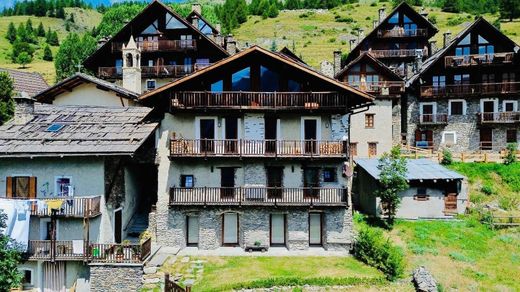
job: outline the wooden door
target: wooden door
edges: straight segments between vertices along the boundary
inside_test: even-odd
[[[235,168],[231,167],[225,167],[221,168],[221,197],[233,197],[234,195],[235,179]]]
[[[225,153],[237,153],[238,149],[237,150],[238,136],[238,118],[236,117],[226,117],[225,120]]]
[[[276,142],[277,136],[277,118],[272,116],[265,116],[264,120],[265,130],[264,136],[265,140],[265,153],[269,153],[272,154],[276,153],[277,149],[277,140]]]
[[[199,241],[199,216],[197,215],[191,215],[187,216],[187,245],[190,246],[197,246]]]
[[[120,209],[121,210],[116,210],[114,213],[114,238],[116,243],[121,243],[122,241],[122,210]]]
[[[483,111],[482,113],[484,122],[485,121],[492,121],[494,116],[494,102],[492,101],[483,101]]]
[[[283,175],[283,167],[267,167],[266,170],[267,181],[268,193],[268,197],[269,199],[274,198],[282,198]]]
[[[270,241],[271,245],[285,245],[286,241],[285,240],[285,225],[286,223],[285,214],[271,214],[270,221]]]
[[[215,120],[213,119],[200,119],[199,124],[200,122],[200,126],[201,152],[213,152],[214,150],[215,128]]]
[[[480,142],[481,150],[492,150],[493,145],[492,136],[492,129],[490,128],[481,128],[480,131]]]
[[[317,120],[313,119],[305,119],[304,122],[304,131],[305,149],[305,153],[309,154],[313,153],[311,154],[317,153],[317,131],[318,129]]]
[[[319,168],[311,167],[307,167],[309,168],[304,168],[304,175],[303,179],[304,189],[304,197],[317,197],[319,194],[320,179],[319,176]]]

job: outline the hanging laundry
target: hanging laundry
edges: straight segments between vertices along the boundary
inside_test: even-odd
[[[47,211],[48,207],[48,206],[45,200],[38,200],[37,202],[38,214],[43,214]]]
[[[31,211],[30,206],[31,202],[24,200],[3,200],[3,198],[0,202],[0,207],[7,215],[7,228],[1,232],[8,236],[22,246],[23,249],[26,250],[28,244],[30,223],[30,213]]]
[[[15,202],[14,200],[7,200],[3,199],[1,200],[0,201],[0,209],[4,211],[2,212],[7,215],[6,228],[1,232],[5,235],[10,235],[14,226],[14,219],[16,215],[16,211]]]
[[[48,213],[50,214],[52,213],[52,209],[55,209],[60,210],[63,204],[64,200],[62,199],[55,199],[53,200],[47,200]]]
[[[72,240],[73,250],[73,254],[83,254],[84,250],[84,241],[82,240]]]

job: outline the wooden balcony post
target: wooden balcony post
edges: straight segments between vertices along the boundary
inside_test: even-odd
[[[208,187],[204,186],[204,205],[207,205],[207,188]]]

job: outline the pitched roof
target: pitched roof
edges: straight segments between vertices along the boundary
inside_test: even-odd
[[[427,159],[407,159],[407,168],[406,179],[410,181],[415,180],[425,180],[448,179],[464,179],[464,176],[454,171],[450,170],[439,164]],[[378,167],[379,161],[378,159],[355,159],[357,166],[362,168],[371,176],[376,179],[379,179],[380,171]]]
[[[146,123],[145,119],[153,109],[142,107],[110,107],[88,106],[60,106],[36,103],[34,107],[34,118],[26,123],[17,124],[14,119],[0,127],[0,157],[66,156],[105,155],[133,155],[149,136],[154,133],[158,123]]]
[[[219,31],[206,19],[201,14],[194,10],[192,10],[185,19],[191,22],[191,19],[195,16],[196,16],[212,29],[213,33],[218,33]]]
[[[20,94],[24,92],[28,94],[31,97],[40,92],[50,87],[40,74],[35,72],[26,72],[8,69],[0,68],[0,72],[6,72],[10,75],[13,80],[13,85],[16,92]]]
[[[132,24],[141,18],[144,17],[148,10],[152,9],[152,7],[157,7],[166,11],[174,16],[178,20],[188,27],[197,33],[204,39],[213,45],[217,49],[222,52],[225,56],[229,56],[229,54],[223,47],[207,36],[199,31],[199,29],[195,27],[188,21],[175,12],[175,11],[168,6],[157,0],[154,0],[146,7],[136,16],[130,21],[119,31],[111,38],[105,43],[86,59],[82,63],[86,65],[89,63],[104,50],[111,47],[113,41],[124,35],[127,31],[131,29]],[[123,42],[127,42],[126,38]]]
[[[397,74],[382,62],[366,52],[364,52],[359,56],[348,64],[336,74],[335,78],[339,79],[343,74],[347,72],[350,68],[359,62],[365,59],[367,60],[381,69],[387,74],[399,81],[400,81],[404,80]]]
[[[252,53],[257,52],[282,62],[290,66],[320,79],[334,86],[357,95],[365,102],[369,102],[375,99],[373,96],[369,94],[333,79],[324,75],[312,68],[301,63],[297,62],[293,59],[283,54],[267,50],[255,45],[253,46],[225,59],[219,61],[192,74],[183,77],[167,84],[152,91],[146,93],[140,96],[139,99],[143,100],[183,83],[187,81],[207,73],[219,67],[234,61]]]
[[[423,20],[423,22],[432,32],[437,33],[439,29],[433,24],[425,17],[419,13],[411,6],[405,1],[403,1],[390,12],[369,34],[367,34],[365,38],[358,43],[356,45],[351,51],[351,53],[347,57],[347,62],[351,61],[353,57],[351,57],[353,52],[355,52],[360,49],[361,45],[367,40],[373,38],[374,34],[375,36],[381,25],[386,24],[390,17],[397,11],[403,9],[409,10],[409,11],[414,13],[421,20]]]
[[[299,57],[292,51],[285,46],[285,47],[278,52],[292,59],[305,65],[309,65]]]
[[[458,33],[445,47],[440,49],[434,54],[424,61],[419,71],[415,74],[408,80],[406,85],[410,86],[417,81],[420,76],[431,68],[438,61],[442,59],[451,48],[457,44],[475,27],[480,24],[486,25],[496,31],[497,35],[500,36],[507,42],[514,46],[518,46],[515,42],[505,35],[499,30],[482,17],[479,17],[472,23]]]
[[[70,91],[72,89],[82,84],[91,83],[96,84],[100,88],[105,90],[109,90],[115,92],[117,96],[133,100],[137,100],[139,94],[124,88],[123,87],[107,81],[91,76],[87,74],[80,73],[76,73],[76,74],[50,87],[34,96],[35,99],[42,102],[51,102],[55,97],[64,92]]]

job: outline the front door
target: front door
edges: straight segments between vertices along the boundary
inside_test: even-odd
[[[267,167],[266,170],[267,181],[268,193],[268,197],[269,199],[276,198],[280,199],[282,196],[283,176],[283,167]]]
[[[224,213],[223,218],[223,245],[237,245],[238,243],[238,214],[236,213]]]
[[[275,117],[265,116],[264,120],[265,128],[265,153],[274,154],[276,153],[277,149],[276,144],[277,146],[277,118]]]
[[[446,187],[445,204],[445,211],[448,212],[452,213],[457,211],[457,185],[454,181],[448,186]]]
[[[309,213],[309,245],[321,245],[322,243],[322,214],[320,213]]]
[[[224,167],[220,169],[221,171],[221,197],[225,198],[226,197],[233,197],[234,195],[235,179],[235,168],[231,167]]]
[[[317,142],[316,144],[317,136],[317,132],[318,128],[317,121],[316,119],[305,119],[304,122],[304,131],[305,149],[305,153],[308,154],[313,154],[317,153]]]
[[[270,241],[271,245],[285,245],[285,214],[271,214],[271,220]]]
[[[197,246],[199,241],[199,216],[197,215],[191,215],[187,216],[187,245],[190,246]]]
[[[492,101],[483,101],[483,113],[482,113],[484,122],[485,121],[491,121],[493,120],[494,112],[494,102]]]
[[[114,238],[116,243],[121,243],[122,241],[122,211],[121,209],[114,211]]]
[[[433,131],[431,130],[416,130],[415,135],[416,145],[414,146],[421,148],[429,148],[433,147]]]
[[[234,117],[226,117],[225,120],[225,153],[237,153],[238,133],[238,118]]]
[[[492,129],[490,128],[481,128],[480,131],[480,142],[481,150],[492,150],[493,145],[492,136]]]
[[[310,168],[304,168],[304,182],[303,180],[304,188],[304,197],[317,197],[319,193],[320,180],[319,175],[319,168],[315,168],[314,167]]]
[[[214,150],[215,128],[215,120],[213,119],[200,119],[199,125],[200,129],[200,136],[201,144],[200,146],[201,152],[213,152]]]

